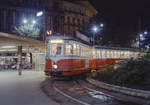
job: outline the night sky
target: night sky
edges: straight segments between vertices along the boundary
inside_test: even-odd
[[[107,23],[105,24],[114,24],[114,26],[115,32],[110,34],[115,34],[114,37],[119,40],[117,41],[120,43],[128,43],[128,40],[133,39],[138,35],[139,31],[142,32],[146,30],[150,32],[150,0],[89,0],[93,5],[99,12],[102,17],[104,17],[104,19]],[[109,28],[111,27],[107,27],[105,28]]]
[[[108,19],[108,21],[113,21],[117,26],[121,28],[121,30],[128,30],[128,28],[132,28],[136,31],[139,26],[139,22],[140,23],[142,24],[140,25],[142,30],[146,29],[149,30],[150,28],[150,0],[88,0],[93,3],[93,4],[106,19]]]

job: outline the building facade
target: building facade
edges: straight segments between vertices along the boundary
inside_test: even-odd
[[[75,0],[75,2],[71,2],[64,0],[14,0],[1,0],[0,3],[0,32],[13,33],[14,27],[19,25],[24,24],[23,21],[25,18],[30,23],[34,20],[36,21],[36,25],[41,29],[41,38],[39,39],[44,40],[47,34],[48,35],[53,35],[57,34],[70,35],[75,35],[75,31],[82,31],[83,26],[87,24],[88,23],[90,18],[97,13],[96,9],[87,1],[89,0],[79,0],[81,1]],[[43,13],[43,15],[39,17],[38,18],[37,13],[40,11],[44,12]]]

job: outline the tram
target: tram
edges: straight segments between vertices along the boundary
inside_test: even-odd
[[[110,47],[92,46],[91,44],[81,40],[80,39],[69,36],[60,36],[55,35],[57,36],[51,36],[47,37],[47,52],[45,68],[45,75],[50,76],[70,76],[77,75],[89,72],[93,70],[100,70],[105,67],[111,63],[114,63],[118,61],[118,60],[122,60],[127,59],[132,57],[134,58],[138,56],[138,52],[133,49],[123,48]]]

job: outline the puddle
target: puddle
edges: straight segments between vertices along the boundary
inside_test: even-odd
[[[112,98],[107,96],[103,93],[101,92],[102,93],[92,92],[88,92],[88,94],[92,96],[94,98],[96,98],[103,101],[112,101]]]

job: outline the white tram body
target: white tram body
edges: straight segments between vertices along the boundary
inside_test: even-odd
[[[89,43],[84,42],[79,39],[67,36],[49,36],[47,39],[47,52],[45,68],[45,75],[50,76],[69,76],[78,75],[84,73],[89,72],[92,70],[100,70],[102,69],[111,63],[115,63],[116,61],[121,60],[128,59],[132,57],[135,58],[138,56],[139,52],[138,52],[133,49],[110,47],[91,46]]]

